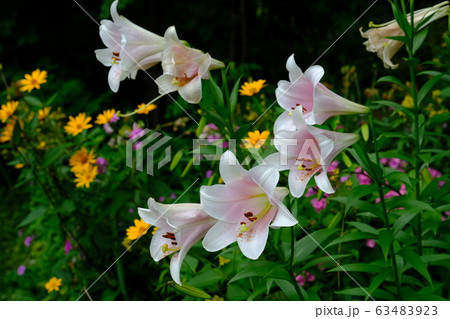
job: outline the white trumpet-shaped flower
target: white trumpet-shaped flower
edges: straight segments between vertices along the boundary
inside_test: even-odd
[[[370,110],[366,107],[348,100],[334,93],[319,82],[324,74],[324,70],[321,66],[315,65],[310,67],[303,73],[296,63],[293,54],[287,59],[286,67],[289,72],[289,81],[279,81],[276,91],[277,103],[287,111],[292,111],[298,108],[301,109],[306,122],[311,125],[316,124],[321,124],[327,120],[330,116],[350,114],[366,113]]]
[[[218,221],[205,213],[200,204],[175,204],[167,205],[156,202],[152,197],[148,202],[149,209],[142,208],[138,208],[139,216],[147,223],[159,227],[153,236],[150,246],[150,252],[153,259],[158,261],[169,255],[174,254],[170,263],[170,272],[174,281],[180,285],[182,285],[180,277],[180,269],[183,261],[187,253],[194,244],[204,237],[207,231]]]
[[[108,76],[108,82],[110,87],[113,92],[117,92],[121,81],[128,77],[135,79],[138,70],[146,70],[155,65],[161,61],[161,53],[165,46],[165,42],[164,38],[149,31],[133,23],[126,18],[118,14],[117,10],[118,0],[112,3],[110,8],[112,20],[102,20],[100,28],[100,37],[107,48],[103,49],[99,49],[95,51],[96,56],[99,61],[106,66],[111,67]]]
[[[302,196],[309,181],[313,176],[318,187],[326,193],[333,193],[334,191],[329,181],[327,174],[328,167],[336,156],[343,150],[356,142],[359,138],[358,134],[348,133],[342,133],[325,130],[308,125],[303,118],[301,109],[298,108],[292,112],[285,112],[279,116],[274,125],[274,144],[278,152],[270,155],[264,159],[265,162],[279,170],[290,170],[288,178],[289,188],[292,195],[296,197]]]
[[[366,47],[367,51],[377,53],[377,55],[383,62],[385,68],[390,68],[394,69],[398,67],[398,64],[394,64],[391,60],[392,58],[404,44],[403,42],[396,40],[387,38],[387,37],[404,36],[405,34],[396,21],[396,19],[380,25],[376,25],[370,22],[369,27],[373,27],[364,32],[360,29],[361,37],[368,39],[363,43]],[[427,19],[429,19],[420,26],[419,30],[424,28],[434,21],[448,15],[449,7],[449,1],[445,1],[434,6],[414,11],[414,26],[418,25]],[[412,21],[409,14],[407,17],[408,22]]]
[[[175,27],[169,27],[164,36],[166,43],[166,47],[162,53],[162,62],[163,74],[155,80],[159,88],[159,94],[166,94],[171,92],[178,91],[181,97],[187,102],[195,104],[199,103],[202,97],[202,88],[201,79],[209,79],[209,70],[225,67],[224,63],[213,58],[207,53],[203,53],[199,50],[188,47],[182,44],[178,38]]]
[[[228,151],[222,155],[219,168],[221,176],[224,181],[225,185],[202,186],[200,190],[201,205],[208,214],[218,220],[206,235],[203,241],[204,248],[208,251],[217,251],[236,241],[245,256],[252,259],[258,259],[265,247],[269,232],[269,227],[292,226],[298,222],[282,203],[283,198],[290,192],[284,187],[276,188],[279,178],[279,172],[272,167],[259,165],[247,171],[239,165],[235,156],[232,152]]]

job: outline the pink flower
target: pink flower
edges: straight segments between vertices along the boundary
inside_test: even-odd
[[[274,144],[278,152],[270,155],[263,160],[279,170],[290,170],[288,179],[290,191],[293,196],[298,197],[302,196],[311,177],[314,177],[317,186],[326,193],[332,193],[334,192],[327,175],[327,171],[334,158],[343,150],[357,141],[359,138],[358,134],[334,132],[318,128],[308,125],[303,119],[301,108],[297,108],[291,113],[285,112],[277,119],[274,125]]]
[[[166,42],[166,46],[162,53],[162,62],[163,74],[154,81],[158,84],[160,94],[166,94],[171,92],[178,91],[181,97],[189,103],[195,104],[199,103],[202,97],[202,88],[201,79],[209,79],[209,70],[225,67],[223,62],[213,59],[208,53],[204,54],[199,50],[184,46],[179,40],[174,26],[168,28],[164,36]]]
[[[233,153],[227,150],[221,157],[219,169],[225,185],[201,186],[200,191],[200,198],[203,209],[218,221],[208,232],[203,241],[204,248],[208,251],[217,251],[237,241],[239,248],[246,257],[252,259],[258,259],[265,247],[269,232],[269,226],[275,228],[292,226],[298,223],[281,201],[288,193],[287,188],[276,188],[280,176],[277,170],[269,166],[258,165],[248,171],[241,167]]]
[[[327,170],[329,174],[330,173],[334,173],[332,172],[334,171],[338,168],[339,164],[339,161],[335,161],[331,162],[331,163]]]
[[[310,188],[306,191],[305,197],[308,197],[313,196],[317,194],[317,191],[313,188],[312,187]]]
[[[363,172],[361,167],[357,167],[355,170],[356,176],[360,185],[368,185],[372,183],[372,180],[367,176],[367,172],[364,171]]]
[[[170,196],[171,199],[176,199],[177,197],[175,193],[171,193]]]
[[[208,170],[205,175],[205,177],[209,179],[213,174],[213,171],[212,170]]]
[[[26,267],[24,265],[20,265],[17,269],[17,273],[20,277],[21,276],[25,273]]]
[[[33,238],[32,236],[27,236],[24,241],[24,245],[27,247],[29,247]]]
[[[64,251],[66,255],[73,249],[73,247],[71,243],[67,238],[64,245]]]
[[[174,281],[180,285],[182,285],[180,277],[180,270],[183,260],[190,248],[204,236],[217,221],[206,213],[202,208],[200,204],[173,204],[169,205],[161,204],[150,198],[148,204],[150,209],[138,208],[139,216],[147,223],[159,227],[153,236],[150,245],[150,252],[153,259],[158,261],[167,256],[173,254],[170,264],[170,272]]]
[[[128,77],[135,79],[138,70],[145,70],[153,66],[161,61],[161,53],[165,46],[165,42],[164,38],[142,28],[133,23],[124,17],[118,14],[117,9],[118,0],[111,4],[110,10],[113,21],[109,20],[102,20],[100,28],[100,37],[107,48],[103,49],[98,49],[95,52],[97,58],[104,66],[111,67],[108,76],[108,81],[110,88],[113,92],[117,92],[121,81]]]
[[[312,274],[308,272],[305,272],[306,281],[311,282],[315,281],[316,278],[315,275]]]
[[[366,245],[368,248],[372,248],[372,249],[376,246],[376,242],[372,239],[367,239],[366,244]]]
[[[306,283],[306,279],[305,277],[301,275],[297,275],[295,278],[299,285],[303,287]]]
[[[107,165],[108,167],[108,162],[105,158],[101,157],[98,157],[96,161],[98,168],[98,174],[102,174],[106,173]]]
[[[442,177],[442,173],[441,173],[437,170],[433,168],[428,168],[428,170],[432,178],[438,178]]]
[[[104,131],[108,134],[110,134],[114,132],[114,130],[109,123],[105,123],[103,126]]]
[[[341,183],[345,183],[350,177],[350,175],[344,175],[346,176],[341,176],[340,181]]]
[[[289,72],[289,81],[279,81],[276,91],[276,95],[279,105],[289,112],[297,108],[301,109],[307,124],[321,124],[326,121],[329,117],[336,115],[365,113],[370,112],[368,108],[364,106],[350,101],[332,92],[319,82],[324,74],[324,69],[320,66],[316,65],[309,68],[303,73],[301,69],[297,66],[293,55],[291,55],[287,61],[286,67]]]
[[[313,198],[310,202],[317,213],[319,213],[324,209],[326,208],[327,204],[326,200],[325,198],[321,198],[319,201],[317,198]]]
[[[163,202],[165,199],[165,197],[164,196],[160,196],[158,200],[159,202]]]
[[[389,158],[381,158],[380,161],[381,164],[384,165],[388,164],[389,160]]]

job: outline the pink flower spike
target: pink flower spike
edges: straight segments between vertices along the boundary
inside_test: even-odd
[[[301,109],[307,123],[311,125],[324,123],[329,117],[337,115],[365,113],[369,112],[369,108],[350,101],[334,93],[319,82],[324,74],[324,70],[321,66],[315,65],[310,67],[303,73],[296,63],[293,54],[287,59],[286,67],[289,72],[289,81],[279,81],[276,91],[276,95],[279,105],[289,112],[297,108]]]
[[[24,275],[26,268],[24,265],[20,265],[17,269],[17,274],[20,276]]]
[[[372,249],[376,246],[376,242],[372,239],[367,239],[366,244],[366,245],[368,248],[372,248]]]
[[[147,223],[159,227],[153,236],[150,246],[150,252],[153,259],[158,261],[169,255],[174,254],[170,263],[170,272],[173,279],[177,284],[182,285],[180,277],[180,268],[185,257],[190,248],[197,242],[202,239],[205,235],[217,221],[206,213],[202,208],[200,204],[175,204],[167,205],[156,202],[152,197],[148,202],[149,209],[138,208],[139,216]]]
[[[316,276],[308,272],[305,272],[306,281],[311,282],[315,281],[316,277]]]
[[[205,175],[205,177],[209,179],[213,174],[213,171],[212,170],[208,170]]]
[[[24,245],[27,247],[29,247],[33,238],[32,236],[27,236],[24,241]]]
[[[68,239],[66,239],[64,247],[65,254],[67,255],[70,251],[71,249],[72,251],[73,247],[71,243]]]
[[[311,203],[316,212],[319,213],[324,209],[325,209],[327,205],[326,200],[325,198],[321,198],[319,201],[317,198],[313,198],[311,201]]]
[[[306,281],[305,277],[301,275],[297,275],[296,278],[295,278],[299,285],[303,287],[306,283]]]
[[[265,247],[269,232],[269,226],[275,228],[293,226],[298,222],[282,203],[283,198],[289,193],[285,187],[280,188],[276,187],[279,179],[279,172],[270,166],[264,165],[259,165],[247,171],[238,162],[234,154],[230,151],[226,151],[221,157],[219,169],[224,184],[209,186],[201,186],[200,191],[200,199],[203,209],[211,216],[219,220],[208,232],[203,241],[203,245],[206,250],[212,252],[220,250],[232,243],[237,241],[239,248],[246,257],[252,259],[258,259]]]

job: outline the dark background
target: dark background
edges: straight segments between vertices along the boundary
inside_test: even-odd
[[[194,47],[198,48],[225,62],[250,63],[261,66],[251,71],[254,77],[267,79],[268,83],[275,84],[281,79],[287,79],[286,60],[293,52],[300,67],[306,70],[374,1],[342,1],[324,0],[320,1],[206,0],[184,1],[122,0],[119,5],[119,13],[141,26],[162,36],[169,25],[175,25],[180,39],[185,39]],[[7,5],[2,7],[0,14],[0,60],[9,79],[39,68],[49,71],[49,79],[60,81],[79,79],[83,83],[78,94],[98,95],[109,91],[107,80],[108,69],[96,60],[93,50],[104,47],[98,33],[98,25],[92,20],[110,19],[109,10],[110,0],[99,1],[85,0],[60,0],[56,1],[8,1]],[[329,49],[317,63],[325,67],[326,72],[324,80],[330,82],[340,75],[341,65],[352,64],[358,67],[361,81],[371,81],[373,76],[372,65],[381,65],[374,54],[367,54],[358,30],[362,26],[366,29],[370,20],[380,23],[391,20],[392,15],[388,1],[379,0],[333,47]],[[143,72],[139,72],[136,81],[128,80],[123,81],[119,91],[110,100],[113,106],[125,103],[134,105],[150,99],[156,94],[156,87]],[[160,74],[160,65],[150,70],[151,76],[156,77]],[[434,3],[429,1],[416,1],[418,8]],[[71,101],[65,101],[65,107],[70,109]],[[79,7],[77,3],[89,13],[91,18]]]

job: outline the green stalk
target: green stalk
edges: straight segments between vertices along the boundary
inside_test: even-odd
[[[400,279],[399,272],[397,264],[396,256],[392,241],[389,248],[389,254],[391,258],[394,275],[395,285],[396,285],[397,295],[400,300],[403,300],[401,292]],[[386,229],[390,231],[391,229],[389,221],[388,214],[384,197],[383,184],[380,180],[379,176],[375,175],[375,182],[376,182],[381,204],[382,205],[382,209],[384,213],[384,221]],[[374,146],[377,165],[379,166],[380,164],[378,149],[377,141],[375,133],[374,123],[372,110],[369,114],[369,125]],[[372,161],[369,160],[370,165],[372,165]]]
[[[411,89],[410,93],[413,100],[414,113],[413,123],[414,137],[415,169],[415,177],[416,181],[415,188],[415,194],[416,200],[420,200],[420,156],[419,158],[420,150],[420,143],[419,122],[420,110],[417,99],[417,95],[415,73],[414,67],[410,62],[409,67],[410,75]],[[414,54],[413,50],[414,44],[414,0],[410,0],[410,21],[411,35],[408,44],[408,57],[410,61],[414,58]],[[422,212],[419,212],[417,219],[417,239],[418,249],[419,255],[422,255],[422,227],[421,222]]]

